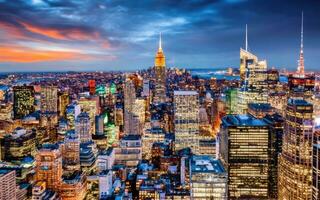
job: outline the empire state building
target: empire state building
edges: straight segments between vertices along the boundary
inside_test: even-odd
[[[166,72],[165,57],[162,48],[161,34],[160,33],[159,46],[159,47],[155,57],[155,63],[154,67],[155,73],[155,88],[154,103],[157,104],[165,102],[166,98]]]

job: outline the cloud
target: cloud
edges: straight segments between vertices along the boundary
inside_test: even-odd
[[[80,60],[84,61],[91,60],[112,60],[116,59],[116,56],[104,54],[101,54],[96,52],[87,54],[89,53],[79,51],[67,50],[53,50],[37,49],[16,45],[0,45],[0,62],[10,62],[25,63],[42,62],[65,61],[75,60],[79,61]]]
[[[60,40],[96,40],[100,39],[100,35],[99,32],[95,31],[91,32],[87,32],[78,28],[71,28],[62,30],[49,27],[42,27],[30,24],[31,23],[24,22],[20,22],[21,25],[28,31],[32,33],[38,34],[49,38]]]

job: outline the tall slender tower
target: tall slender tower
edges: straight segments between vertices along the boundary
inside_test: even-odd
[[[282,152],[279,159],[278,182],[278,198],[282,200],[302,200],[311,199],[312,193],[312,151],[313,129],[313,105],[304,100],[300,99],[290,98],[288,101],[284,126],[284,130]]]
[[[165,102],[166,96],[166,72],[165,57],[162,49],[162,45],[161,32],[160,34],[159,43],[159,47],[155,57],[155,64],[154,68],[155,72],[155,90],[154,103],[156,104]]]
[[[304,73],[304,61],[303,46],[303,11],[302,13],[301,29],[301,37],[300,52],[298,67],[297,72],[298,74],[303,75]]]

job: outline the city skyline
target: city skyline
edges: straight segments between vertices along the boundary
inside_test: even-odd
[[[197,1],[182,2],[176,1],[140,1],[140,3],[103,1],[60,1],[40,0],[11,2],[3,0],[0,3],[0,44],[0,72],[57,71],[109,71],[145,69],[153,65],[153,59],[157,49],[158,35],[162,32],[164,50],[166,55],[168,67],[193,68],[223,68],[239,66],[239,48],[245,46],[245,25],[248,24],[249,50],[260,57],[267,60],[269,67],[285,68],[291,71],[295,71],[299,57],[301,14],[304,10],[304,41],[305,67],[306,71],[317,70],[317,56],[320,51],[320,39],[316,37],[320,32],[320,14],[316,11],[320,6],[320,2],[312,1],[312,5],[302,1],[287,1],[275,2],[237,0]]]

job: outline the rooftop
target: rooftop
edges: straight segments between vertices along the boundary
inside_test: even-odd
[[[300,106],[308,106],[312,105],[312,104],[303,99],[299,99],[291,98],[288,100],[288,104]]]
[[[264,111],[268,111],[272,109],[272,106],[270,104],[266,103],[252,103],[248,104],[249,109],[256,110]]]
[[[267,123],[260,119],[258,119],[253,116],[246,114],[244,115],[229,115],[225,116],[222,120],[222,124],[225,126],[267,126]]]
[[[220,160],[216,159],[215,160],[212,156],[204,155],[194,155],[193,157],[192,155],[191,163],[192,173],[201,173],[199,172],[206,173],[224,173],[226,172]]]
[[[174,96],[181,96],[194,95],[198,95],[198,92],[196,91],[174,91]]]

